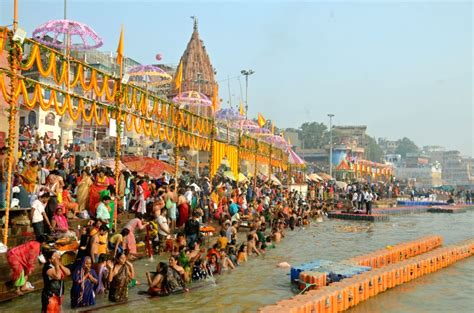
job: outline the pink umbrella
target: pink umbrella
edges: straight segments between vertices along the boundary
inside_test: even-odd
[[[160,68],[156,66],[152,65],[140,65],[135,67],[134,67],[127,73],[130,77],[130,82],[137,85],[145,87],[150,86],[160,86],[172,82],[172,76]]]
[[[232,127],[244,130],[255,130],[260,128],[258,124],[255,122],[251,120],[239,120],[241,121],[236,121],[231,124]]]
[[[212,101],[205,95],[201,93],[194,91],[187,91],[179,94],[172,99],[175,103],[188,105],[192,106],[211,107],[212,105]]]
[[[285,139],[280,135],[276,135],[269,133],[269,130],[268,133],[256,133],[255,136],[262,139],[275,146],[285,149],[289,148],[289,146]]]
[[[288,160],[290,164],[297,165],[304,165],[305,163],[305,161],[299,156],[290,148],[288,151],[289,153],[289,160]]]
[[[33,32],[33,38],[37,41],[48,46],[50,46],[60,50],[67,48],[74,50],[82,50],[93,49],[101,47],[103,44],[102,40],[92,28],[85,24],[79,22],[68,20],[53,20],[45,23],[36,28]],[[69,40],[69,45],[62,41],[64,36],[68,36]]]

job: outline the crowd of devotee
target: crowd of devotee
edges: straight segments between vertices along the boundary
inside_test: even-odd
[[[162,296],[188,291],[194,282],[211,279],[224,272],[230,272],[251,258],[257,258],[275,248],[289,231],[306,226],[312,222],[322,222],[326,212],[336,209],[344,209],[371,214],[372,203],[381,198],[391,198],[410,191],[402,190],[395,184],[368,184],[356,183],[341,187],[334,182],[310,183],[306,193],[260,179],[237,182],[223,175],[216,175],[212,181],[206,176],[196,177],[185,171],[177,181],[167,173],[155,178],[124,170],[116,181],[113,171],[86,157],[78,168],[70,151],[58,153],[56,144],[48,142],[48,137],[25,133],[28,142],[22,147],[14,179],[13,192],[19,207],[31,207],[30,220],[36,239],[7,250],[7,259],[11,269],[11,280],[19,296],[35,289],[28,279],[38,264],[38,256],[42,263],[43,289],[41,299],[43,312],[57,312],[63,303],[70,303],[71,308],[94,306],[98,297],[107,297],[110,302],[125,303],[137,284],[146,284],[149,296]],[[136,258],[158,256],[155,270],[146,273],[146,282],[138,282],[133,262]],[[74,252],[75,260],[64,265],[60,258],[64,251]],[[64,282],[67,278],[73,282],[70,291],[66,292]],[[79,222],[77,228],[70,227],[71,221]],[[135,216],[124,221],[122,216]],[[5,158],[3,149],[0,158]],[[1,199],[4,206],[4,192]]]

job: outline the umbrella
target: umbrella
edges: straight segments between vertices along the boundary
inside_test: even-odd
[[[140,86],[144,87],[151,86],[160,86],[172,82],[172,76],[160,68],[156,66],[152,65],[140,65],[132,68],[127,74],[129,75],[131,83]]]
[[[100,165],[103,166],[113,169],[115,168],[115,160],[113,159],[105,159],[100,162]],[[127,170],[129,169],[120,161],[119,162],[119,169],[120,171]]]
[[[179,94],[173,98],[173,101],[180,104],[184,104],[193,106],[197,106],[208,107],[212,106],[212,101],[205,95],[201,93],[194,91],[187,91]]]
[[[324,180],[331,181],[329,180],[334,180],[333,177],[328,174],[324,173],[318,173],[319,176]]]
[[[231,171],[227,171],[223,173],[224,177],[226,177],[234,181],[236,180],[234,173]]]
[[[248,181],[248,179],[244,174],[240,173],[238,175],[238,182],[244,182]]]
[[[101,47],[103,44],[102,40],[92,28],[85,24],[79,22],[68,20],[51,20],[41,25],[34,30],[32,36],[35,40],[41,43],[55,48],[61,50],[67,48],[74,50],[82,50],[93,49]],[[64,36],[68,36],[69,44],[60,41]]]
[[[241,120],[245,119],[245,116],[242,115],[237,111],[231,108],[226,108],[224,109],[218,110],[215,115],[215,118],[219,120]]]
[[[258,129],[260,128],[258,124],[255,122],[251,120],[239,120],[241,121],[236,121],[232,123],[232,127],[244,130],[253,130]]]
[[[152,177],[157,178],[161,177],[164,172],[170,174],[174,174],[175,171],[173,166],[167,163],[154,158],[142,156],[125,156],[121,158],[123,163],[130,171],[135,171],[141,175],[147,175]]]
[[[289,148],[289,163],[295,165],[304,165],[305,163],[305,161],[292,150],[294,149]]]

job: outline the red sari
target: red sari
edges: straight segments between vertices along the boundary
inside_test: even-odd
[[[33,271],[37,262],[37,257],[39,256],[41,244],[36,241],[30,241],[21,245],[8,250],[7,255],[7,260],[12,270],[11,277],[14,282],[20,277],[22,270],[26,276],[29,276]]]

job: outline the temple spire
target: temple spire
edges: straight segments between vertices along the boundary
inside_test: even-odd
[[[182,64],[182,92],[191,91],[199,91],[211,99],[214,92],[215,76],[215,72],[210,61],[209,55],[207,53],[203,42],[200,38],[198,30],[198,21],[196,16],[190,16],[193,20],[194,28],[193,32],[185,50],[180,60],[180,64]],[[196,82],[198,75],[199,72],[201,82]],[[175,94],[179,91],[174,87],[172,93]],[[174,77],[174,81],[176,82],[177,72]]]

